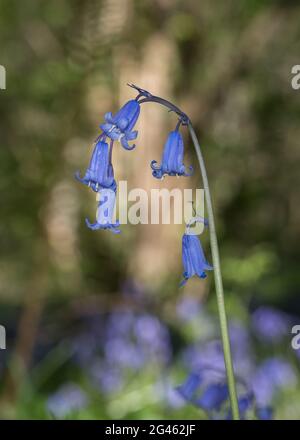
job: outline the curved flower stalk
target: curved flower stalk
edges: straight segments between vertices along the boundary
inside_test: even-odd
[[[220,263],[219,250],[214,215],[207,174],[203,156],[197,136],[190,121],[188,123],[188,127],[195,149],[197,156],[202,177],[206,200],[206,206],[208,215],[210,239],[211,250],[214,270],[214,275],[218,309],[222,341],[227,378],[233,419],[238,420],[239,418],[239,409],[236,391],[235,377],[233,367],[230,342],[228,329],[227,316],[226,312],[222,277]]]
[[[93,191],[98,192],[102,188],[109,188],[115,191],[116,187],[116,182],[114,178],[114,173],[111,161],[112,149],[112,142],[110,146],[100,137],[96,143],[90,162],[89,166],[83,178],[80,177],[79,171],[76,172],[75,177],[77,180],[93,189]]]
[[[96,215],[96,222],[92,223],[86,218],[86,223],[89,228],[93,230],[104,229],[112,230],[111,231],[116,234],[120,233],[119,226],[119,222],[117,221],[113,224],[113,219],[116,197],[116,190],[102,188],[99,192],[100,198]]]
[[[153,160],[151,163],[152,173],[153,177],[160,179],[166,175],[173,176],[191,176],[193,172],[193,168],[191,166],[189,167],[190,171],[189,173],[186,172],[186,168],[183,162],[184,150],[184,146],[182,136],[177,128],[175,131],[170,132],[164,147],[161,164],[160,166],[157,166],[157,161]]]
[[[106,135],[115,141],[120,141],[123,147],[128,150],[131,150],[135,148],[135,143],[131,147],[128,142],[129,141],[136,139],[138,132],[132,130],[136,123],[140,113],[140,103],[136,100],[130,100],[113,116],[111,112],[106,113],[104,117],[106,122],[100,125],[100,127]]]

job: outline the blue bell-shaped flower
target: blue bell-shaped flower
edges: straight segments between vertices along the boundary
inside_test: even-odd
[[[115,206],[116,198],[116,190],[109,189],[105,188],[101,188],[99,192],[100,199],[99,200],[98,207],[96,215],[96,222],[92,224],[87,218],[86,223],[89,228],[93,230],[104,229],[108,229],[112,231],[112,232],[116,234],[122,232],[118,229],[119,225],[119,222],[113,223],[114,210]]]
[[[151,167],[153,171],[152,174],[154,177],[160,179],[164,177],[164,175],[176,176],[189,176],[193,173],[193,169],[190,165],[189,170],[191,171],[188,173],[186,172],[186,168],[183,163],[184,149],[183,139],[179,131],[177,130],[170,132],[164,147],[161,164],[160,166],[157,166],[157,161],[153,160],[151,163]]]
[[[110,146],[104,141],[99,139],[96,143],[90,162],[89,166],[84,177],[82,179],[78,170],[76,173],[75,178],[86,185],[90,187],[97,193],[101,188],[109,188],[113,190],[116,189],[116,183],[114,179],[114,174],[113,167],[111,161],[112,145]]]
[[[259,420],[272,420],[273,414],[273,410],[272,408],[267,406],[268,407],[261,407],[257,408],[256,413],[257,416]]]
[[[227,384],[221,383],[214,383],[209,385],[204,391],[200,398],[195,401],[195,404],[200,407],[206,411],[211,411],[215,410],[216,411],[220,410],[221,405],[227,400],[228,396],[228,388]]]
[[[182,240],[182,259],[184,268],[183,279],[180,284],[181,287],[186,283],[188,279],[195,275],[201,278],[205,278],[207,276],[205,271],[209,270],[213,270],[213,267],[206,261],[202,247],[199,238],[195,235],[184,233]]]
[[[240,416],[241,419],[245,419],[246,414],[248,411],[248,410],[252,408],[254,403],[254,397],[252,393],[248,392],[249,393],[245,394],[238,398],[238,404]],[[232,413],[231,409],[229,409],[227,417],[228,421],[232,419]]]
[[[193,397],[195,393],[199,387],[202,381],[202,377],[201,374],[197,373],[190,373],[185,382],[181,385],[176,388],[177,392],[185,399],[188,401],[192,401]]]
[[[130,100],[113,116],[111,112],[105,114],[105,119],[106,123],[100,125],[101,130],[102,129],[106,136],[110,137],[112,140],[116,140],[120,141],[123,147],[128,150],[135,148],[135,144],[131,146],[129,145],[128,141],[136,139],[138,132],[132,130],[136,123],[140,113],[140,103],[136,100]]]

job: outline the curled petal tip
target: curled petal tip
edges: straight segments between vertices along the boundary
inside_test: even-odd
[[[80,173],[80,172],[78,169],[74,174],[74,178],[78,180],[81,180]]]
[[[154,166],[158,163],[157,162],[156,160],[152,160],[150,164],[150,168],[151,166],[152,170],[156,171],[161,169],[160,168],[159,166]]]
[[[84,184],[86,184],[86,180],[85,179],[80,177],[80,171],[76,171],[74,175],[74,178],[78,181]]]
[[[163,173],[161,169],[153,169],[152,174],[154,178],[155,176],[155,178],[163,180],[164,176],[163,177]]]
[[[118,221],[114,224],[103,224],[99,223],[96,221],[95,223],[91,223],[87,217],[85,220],[85,222],[88,228],[92,230],[107,229],[111,231],[112,233],[116,234],[120,234],[121,232],[120,228],[119,230],[118,228],[120,224]]]
[[[110,228],[111,231],[115,234],[120,234],[121,232],[121,230],[119,229],[114,228]]]
[[[120,225],[118,221],[114,224],[111,224],[105,225],[104,224],[103,229],[107,229],[111,231],[112,233],[116,234],[120,234],[122,230],[118,229],[119,225]]]
[[[96,223],[92,224],[87,217],[85,220],[85,222],[88,228],[92,229],[93,230],[98,229],[98,223]]]
[[[122,136],[120,140],[122,145],[125,149],[131,151],[129,150],[133,150],[136,146],[136,144],[132,144],[134,145],[130,146],[126,138],[124,137],[126,136]]]

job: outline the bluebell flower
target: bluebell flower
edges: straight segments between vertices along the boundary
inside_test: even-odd
[[[204,391],[202,395],[195,402],[195,404],[200,407],[206,411],[219,411],[223,403],[227,400],[228,396],[228,388],[227,384],[221,383],[214,383],[209,385]]]
[[[198,371],[202,371],[203,375],[205,371],[205,378],[210,381],[214,380],[218,380],[225,376],[225,369],[224,356],[221,342],[217,340],[213,340],[206,343],[199,343],[191,345],[186,348],[183,353],[183,361],[186,367]]]
[[[88,400],[86,394],[82,391],[80,387],[73,383],[69,383],[64,385],[57,391],[48,398],[47,403],[47,407],[50,413],[54,415],[57,418],[64,418],[73,412],[78,411],[83,408],[88,404]]]
[[[112,365],[116,364],[127,368],[136,369],[140,369],[147,364],[154,363],[166,364],[170,360],[171,354],[171,347],[169,333],[167,327],[153,315],[148,314],[136,315],[128,311],[119,311],[114,313],[109,317],[104,335],[105,340],[104,349],[107,361]]]
[[[83,367],[89,365],[91,360],[95,354],[97,350],[99,343],[98,337],[93,333],[89,331],[85,331],[74,337],[71,342],[71,350],[74,361],[78,364]]]
[[[256,414],[258,418],[258,419],[263,420],[271,420],[273,415],[273,411],[271,407],[267,406],[265,407],[258,407],[256,410]]]
[[[248,409],[252,406],[253,402],[253,395],[250,393],[238,398],[238,403],[239,409],[241,416],[245,416],[244,415]]]
[[[134,300],[135,303],[142,303],[145,305],[146,301],[147,303],[147,298],[145,294],[145,290],[143,285],[135,280],[130,278],[126,279],[125,279],[121,286],[121,294],[123,295],[131,301]]]
[[[240,416],[241,419],[244,419],[248,410],[251,408],[254,402],[254,397],[252,393],[248,393],[238,398],[238,404]],[[232,418],[232,413],[230,409],[228,413],[227,419],[231,420]]]
[[[186,168],[183,162],[184,150],[184,146],[182,137],[179,131],[175,130],[170,133],[165,144],[162,157],[161,165],[157,167],[157,161],[153,160],[151,163],[151,167],[153,171],[152,174],[155,178],[161,179],[165,175],[176,176],[174,175],[183,176],[189,176],[193,173],[193,169],[190,165],[190,172],[186,174]]]
[[[112,365],[117,365],[121,367],[128,368],[135,370],[142,368],[145,364],[146,359],[144,353],[140,350],[138,345],[128,338],[123,336],[118,337],[105,341],[104,346],[104,351],[107,362]]]
[[[202,382],[202,378],[200,374],[196,373],[191,373],[183,384],[177,387],[176,389],[182,397],[188,401],[192,401],[194,395],[197,390]]]
[[[170,360],[172,355],[169,331],[165,325],[155,316],[148,314],[143,314],[135,319],[134,329],[133,329],[135,338],[143,351],[146,351],[146,354],[150,362],[152,358],[156,362],[167,364]]]
[[[237,321],[230,321],[229,324],[229,335],[231,343],[232,354],[235,367],[235,371],[238,376],[242,377],[246,380],[253,372],[254,366],[254,362],[253,353],[250,336],[245,326]]]
[[[186,283],[188,279],[195,275],[201,278],[205,278],[207,276],[205,271],[209,270],[213,270],[213,267],[206,261],[202,247],[200,241],[196,235],[187,234],[185,233],[182,239],[182,259],[184,268],[183,279],[180,284],[181,287]]]
[[[265,307],[260,307],[253,313],[252,318],[252,325],[255,332],[258,337],[262,340],[266,342],[277,342],[286,337],[290,334],[290,328],[292,324],[290,316],[280,311],[273,308],[263,306]]]
[[[132,130],[136,123],[140,113],[140,103],[136,100],[130,100],[113,116],[111,112],[105,114],[105,123],[100,125],[100,127],[107,136],[114,140],[120,141],[123,147],[128,150],[132,150],[136,146],[134,145],[130,146],[128,142],[129,141],[136,139],[138,132]]]
[[[284,359],[279,357],[268,358],[263,364],[262,367],[266,375],[270,376],[273,383],[279,390],[285,387],[290,387],[296,384],[297,380],[297,377],[293,368],[291,364]]]
[[[134,325],[136,318],[135,314],[131,310],[127,309],[123,310],[114,311],[109,317],[106,324],[106,330],[104,338],[105,340],[112,339],[126,335],[130,334]]]
[[[276,392],[280,391],[284,388],[292,387],[296,384],[297,378],[294,370],[290,363],[281,358],[274,357],[268,359],[261,364],[250,379],[250,381],[257,405],[260,407],[265,407],[270,405]]]
[[[94,385],[100,388],[103,393],[108,394],[119,391],[123,385],[124,379],[122,370],[119,365],[108,364],[104,361],[99,358],[91,364],[90,364],[88,368],[89,374],[92,380]]]
[[[106,325],[104,340],[104,352],[107,362],[111,365],[117,365],[124,368],[138,369],[142,368],[145,363],[145,356],[144,354],[136,342],[131,336],[136,317],[131,311],[123,310],[125,311],[117,311],[110,315]]]
[[[156,394],[159,395],[160,399],[166,403],[168,407],[175,409],[178,409],[186,405],[186,401],[185,400],[177,391],[173,384],[169,378],[162,377],[156,384],[155,389]]]
[[[116,189],[116,183],[114,179],[114,174],[113,167],[111,162],[112,144],[110,147],[105,141],[100,139],[96,143],[90,162],[89,166],[84,177],[82,179],[78,170],[75,175],[76,179],[88,186],[92,188],[96,192],[98,192],[100,188],[107,188]]]
[[[205,381],[212,383],[219,382],[223,382],[226,377],[226,372],[224,360],[224,355],[221,341],[217,340],[212,340],[208,342],[203,341],[190,345],[182,351],[182,360],[185,367],[201,373]],[[249,375],[253,375],[253,363],[251,355],[247,350],[236,350],[235,346],[235,342],[233,339],[232,351],[235,373],[239,379],[248,384]],[[204,333],[204,337],[210,337],[211,333],[206,334]],[[203,329],[201,333],[206,332]]]
[[[255,396],[255,400],[258,405],[263,407],[269,405],[272,401],[275,391],[274,384],[271,377],[267,373],[263,367],[259,367],[252,376],[250,380],[250,384],[252,389]]]
[[[103,188],[99,190],[100,198],[97,211],[96,217],[96,221],[93,225],[87,218],[86,223],[89,228],[93,230],[102,229],[108,229],[115,233],[120,233],[120,230],[118,228],[120,222],[113,223],[113,219],[116,197],[116,191],[109,189]]]
[[[190,296],[188,298],[188,296],[180,299],[176,306],[176,313],[177,315],[182,321],[187,322],[191,321],[196,317],[200,315],[201,311],[201,306],[198,300],[197,299]]]
[[[229,324],[229,334],[231,343],[232,351],[236,352],[238,354],[250,355],[251,343],[250,336],[248,331],[246,327],[239,321],[235,320],[236,321],[230,321]]]

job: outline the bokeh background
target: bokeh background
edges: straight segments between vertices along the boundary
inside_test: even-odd
[[[176,388],[204,370],[222,385],[222,362],[213,278],[190,280],[182,290],[178,286],[181,276],[181,225],[124,225],[118,237],[107,231],[90,231],[85,227],[84,217],[94,218],[95,195],[72,177],[76,170],[85,170],[105,112],[116,110],[135,94],[125,83],[131,82],[173,101],[190,115],[203,146],[215,207],[235,368],[239,377],[239,396],[252,391],[255,397],[245,418],[300,418],[300,354],[291,348],[292,324],[300,324],[299,178],[300,92],[291,88],[291,68],[300,61],[300,7],[297,1],[245,0],[222,2],[186,0],[28,0],[0,0],[0,62],[7,69],[7,89],[0,92],[0,187],[1,191],[0,322],[7,329],[7,350],[0,350],[0,418],[170,418],[228,418],[227,400],[204,395],[207,389],[197,389],[197,402]],[[117,180],[128,180],[128,188],[203,187],[198,172],[191,178],[167,178],[162,182],[153,180],[149,164],[152,159],[159,160],[165,138],[176,122],[176,117],[155,104],[145,104],[138,124],[139,134],[136,150],[129,152],[116,145],[113,159]],[[186,163],[197,166],[190,139],[185,133]],[[202,239],[207,257],[211,262],[207,236]]]

